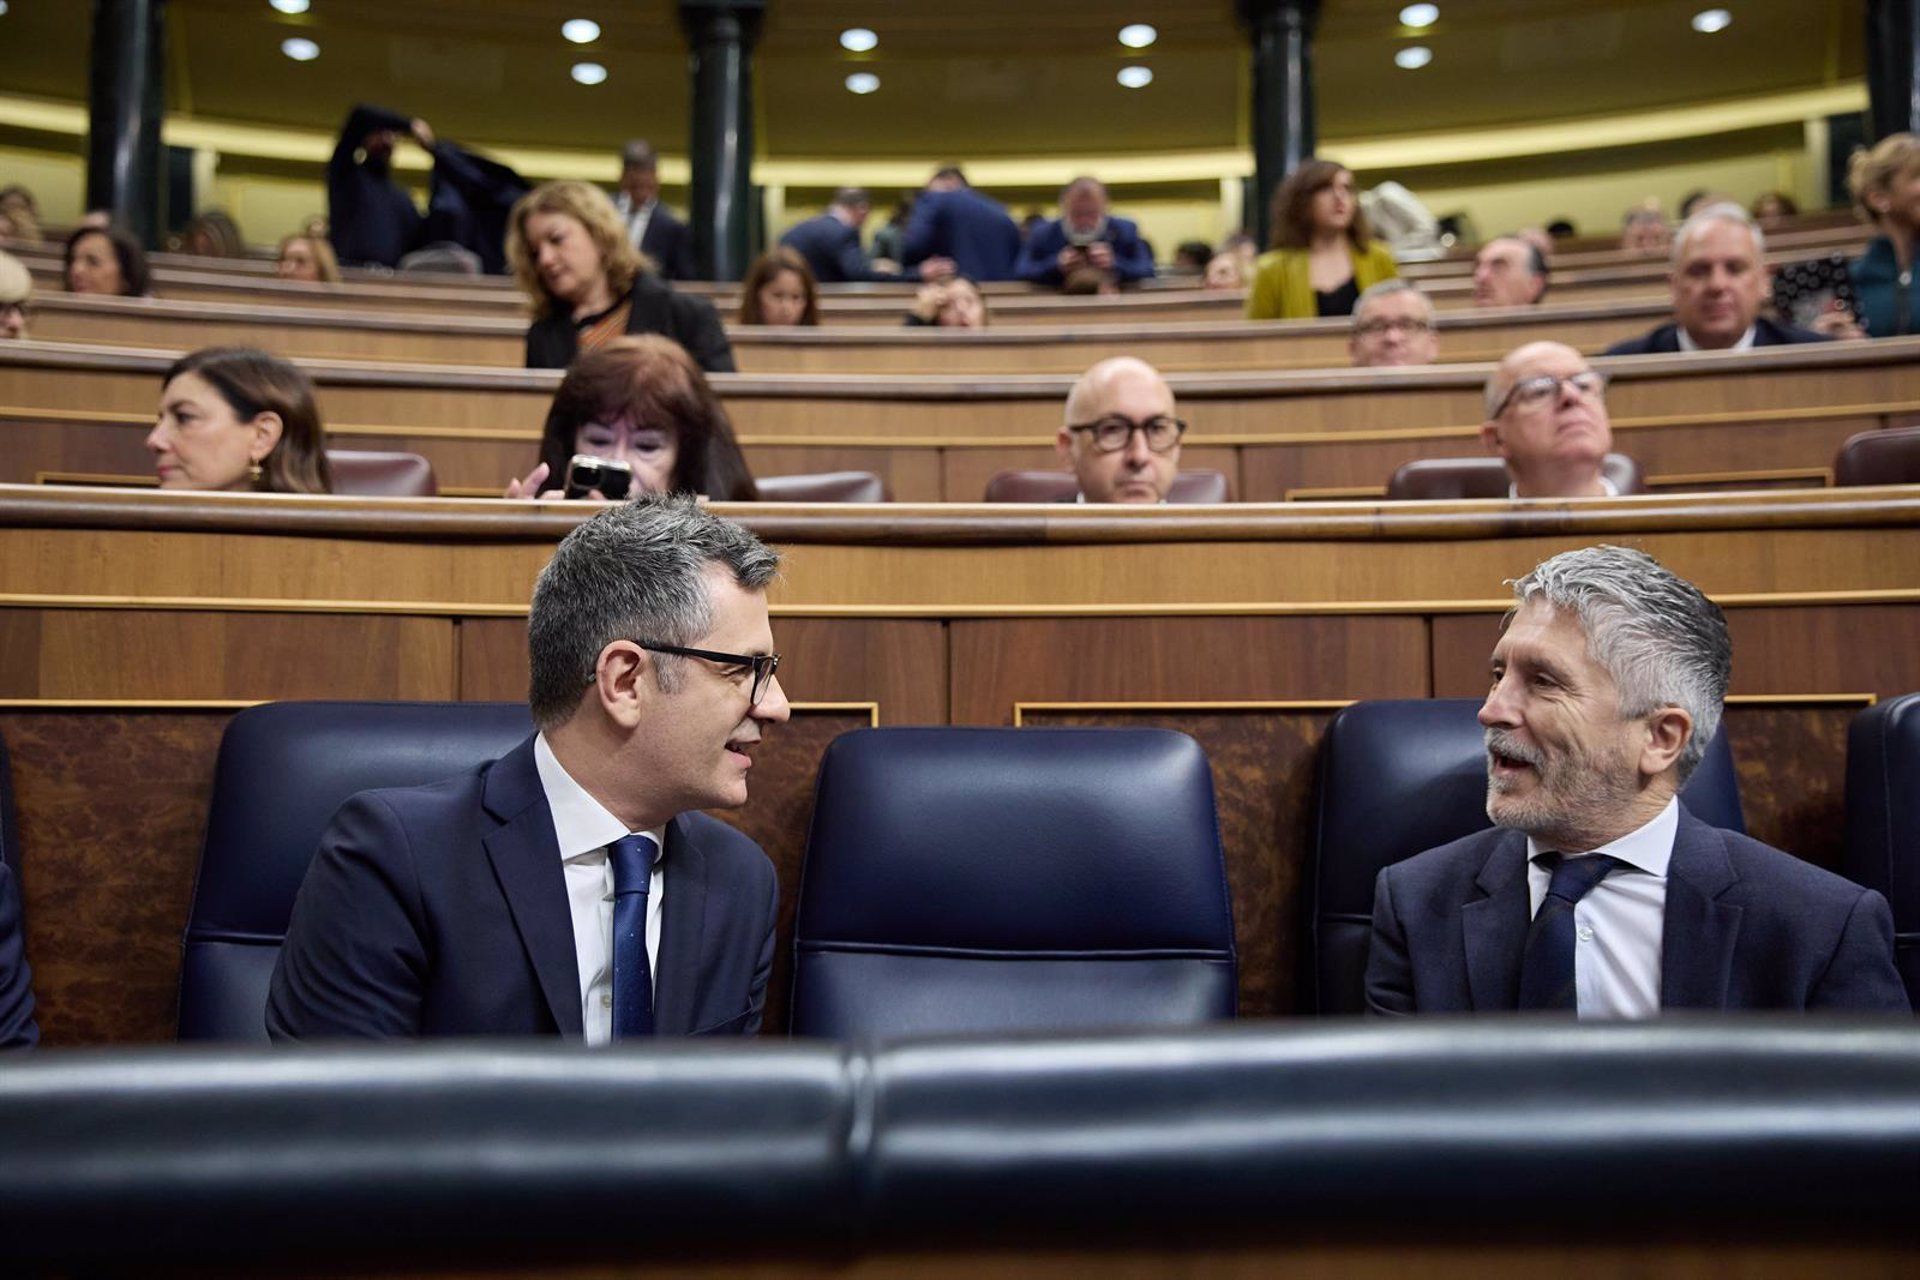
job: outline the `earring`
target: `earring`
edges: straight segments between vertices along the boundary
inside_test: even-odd
[[[259,461],[253,461],[249,467],[249,480],[256,488],[264,481],[264,470]]]

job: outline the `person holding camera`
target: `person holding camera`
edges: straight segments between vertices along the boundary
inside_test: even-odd
[[[684,348],[664,337],[648,335],[617,338],[577,359],[554,395],[543,432],[538,463],[527,476],[508,482],[506,498],[588,498],[617,501],[652,493],[700,494],[717,501],[755,501],[759,495],[722,404],[703,373]]]
[[[1110,215],[1105,185],[1088,175],[1074,179],[1060,194],[1061,216],[1036,228],[1024,246],[1016,269],[1019,277],[1033,283],[1086,292],[1153,277],[1156,272],[1152,252],[1133,221]]]

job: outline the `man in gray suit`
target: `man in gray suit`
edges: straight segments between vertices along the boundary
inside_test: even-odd
[[[1378,1014],[1552,1010],[1585,1018],[1644,1018],[1679,1009],[1910,1011],[1894,960],[1892,916],[1883,897],[1754,840],[1707,826],[1687,813],[1676,795],[1718,727],[1732,651],[1724,616],[1699,590],[1638,551],[1601,546],[1556,555],[1513,584],[1516,605],[1492,654],[1491,689],[1480,713],[1488,750],[1488,813],[1495,827],[1385,868],[1378,877],[1366,984],[1369,1008]]]

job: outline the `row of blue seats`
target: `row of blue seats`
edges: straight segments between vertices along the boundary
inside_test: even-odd
[[[902,728],[855,731],[835,740],[823,757],[797,908],[791,1023],[794,1034],[829,1038],[1188,1024],[1234,1015],[1237,958],[1210,771],[1201,747],[1185,735],[1161,730]],[[267,987],[298,887],[333,809],[359,789],[427,783],[506,752],[532,729],[525,705],[494,703],[277,703],[236,715],[221,746],[204,852],[187,928],[178,1028],[182,1040],[261,1041]],[[1316,828],[1307,874],[1306,1011],[1331,1014],[1359,1012],[1374,880],[1381,867],[1486,826],[1484,753],[1473,700],[1359,702],[1335,716],[1322,749]],[[1844,875],[1887,895],[1894,909],[1902,974],[1920,1005],[1920,801],[1902,781],[1920,777],[1920,693],[1863,711],[1850,732]],[[1734,761],[1723,735],[1686,786],[1682,800],[1709,825],[1744,830]]]

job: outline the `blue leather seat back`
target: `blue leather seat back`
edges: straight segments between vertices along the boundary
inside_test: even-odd
[[[420,785],[448,777],[504,754],[533,730],[528,709],[521,703],[311,703],[271,703],[242,711],[229,723],[218,756],[206,838],[185,936],[178,1029],[181,1040],[263,1040],[267,988],[300,883],[333,812],[351,795],[370,788]]]
[[[796,1035],[839,1037],[1191,1023],[1233,1016],[1236,974],[1232,924],[1209,765],[1196,741],[1165,730],[902,728],[857,731],[837,738],[823,758],[797,913],[792,1023]]]
[[[1896,957],[1910,996],[1920,1008],[1920,692],[1881,701],[1856,717],[1849,731],[1845,805],[1845,835],[1842,873],[1857,883],[1881,892],[1891,904],[1896,929]]]
[[[1303,1008],[1327,1014],[1361,1013],[1375,879],[1383,867],[1488,827],[1484,739],[1477,717],[1481,699],[1362,701],[1340,711],[1331,722],[1321,748],[1314,841],[1308,867],[1306,893],[1310,913]],[[1681,799],[1695,816],[1713,826],[1744,833],[1744,823],[1730,748],[1720,733],[1682,791]]]

